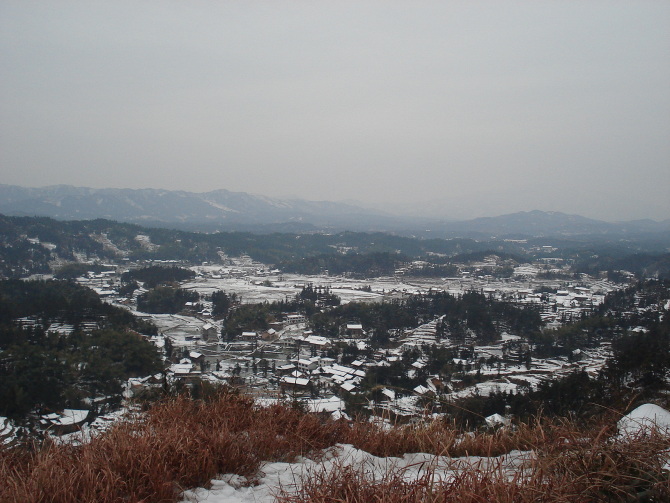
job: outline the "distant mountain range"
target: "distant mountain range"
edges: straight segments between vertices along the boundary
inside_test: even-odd
[[[341,227],[353,223],[364,226],[392,223],[397,219],[350,205],[332,202],[316,202],[296,199],[287,200],[224,190],[199,193],[153,189],[95,189],[62,185],[39,188],[0,185],[0,213],[15,216],[47,216],[62,220],[103,218],[112,220],[150,225],[155,224],[227,229],[254,226],[272,226],[281,225],[287,229]]]
[[[476,233],[487,236],[505,237],[546,236],[610,235],[634,236],[641,234],[647,234],[666,233],[670,232],[670,218],[660,222],[649,220],[639,220],[613,223],[596,220],[577,215],[573,215],[551,211],[547,212],[535,210],[493,217],[484,217],[471,220],[438,224],[436,230],[452,235],[472,235]]]
[[[84,220],[102,218],[118,221],[202,231],[225,230],[245,230],[263,232],[304,232],[326,230],[383,231],[434,237],[456,236],[473,237],[495,236],[499,237],[599,235],[625,235],[670,233],[670,219],[660,222],[642,220],[619,223],[610,223],[558,212],[531,211],[457,222],[398,217],[344,203],[294,199],[288,200],[223,190],[200,193],[154,189],[95,189],[62,185],[39,188],[30,188],[0,184],[0,213],[13,216],[46,216],[61,220]]]

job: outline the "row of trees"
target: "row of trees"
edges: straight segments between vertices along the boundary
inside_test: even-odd
[[[14,327],[1,326],[0,337],[5,345],[0,350],[0,415],[21,418],[31,411],[49,412],[70,408],[88,408],[88,400],[106,396],[108,402],[117,403],[121,400],[122,384],[130,377],[148,375],[162,370],[161,360],[154,345],[136,333],[116,330],[98,330],[89,334],[78,331],[69,335],[45,334],[42,328],[25,330]]]
[[[548,380],[540,383],[537,390],[514,394],[501,392],[493,393],[487,397],[473,397],[444,408],[460,421],[477,424],[490,414],[509,412],[519,417],[526,418],[536,415],[589,417],[605,410],[624,409],[634,403],[642,403],[664,397],[670,387],[670,313],[665,307],[670,300],[670,280],[639,282],[624,290],[611,293],[595,313],[575,323],[542,334],[542,343],[536,345],[536,356],[543,356],[547,351],[546,346],[570,349],[592,347],[605,340],[612,342],[612,355],[596,377],[581,370],[560,379]]]
[[[156,327],[135,317],[127,311],[103,303],[94,291],[69,281],[29,281],[8,280],[0,282],[0,415],[22,418],[31,411],[44,412],[84,406],[86,401],[104,396],[110,401],[120,401],[122,383],[129,377],[152,374],[162,369],[161,358],[155,346],[138,333],[156,333]],[[53,321],[74,325],[74,330],[69,333],[51,333],[46,330]],[[18,326],[15,321],[21,317],[33,318],[34,324],[25,328]],[[90,332],[82,330],[83,322],[94,322],[101,328]]]
[[[137,307],[139,311],[149,313],[158,314],[162,313],[175,314],[183,310],[187,302],[197,303],[200,298],[199,294],[195,291],[169,286],[159,286],[139,295],[137,299]]]
[[[425,275],[451,275],[454,271],[453,264],[468,264],[492,253],[509,262],[525,262],[544,254],[533,248],[539,244],[556,246],[555,255],[576,261],[576,271],[596,274],[600,271],[629,270],[638,275],[668,277],[670,255],[662,238],[646,240],[613,242],[591,238],[580,241],[555,238],[529,239],[527,245],[512,242],[465,239],[419,239],[381,233],[296,234],[280,233],[264,236],[243,232],[218,232],[209,234],[159,228],[149,228],[101,219],[63,222],[41,217],[11,217],[0,215],[0,277],[21,277],[35,273],[49,273],[49,262],[57,259],[75,262],[83,255],[88,259],[113,260],[124,254],[132,260],[178,260],[192,263],[219,262],[221,251],[232,256],[247,254],[258,261],[283,267],[288,271],[315,273],[327,270],[335,274],[350,273],[363,276],[391,274],[397,263],[419,258],[440,267],[426,267],[415,272]],[[139,235],[147,235],[154,246],[146,248],[135,238]],[[333,247],[357,251],[345,255],[333,251]],[[510,274],[509,267],[496,274]],[[49,243],[48,249],[42,243]],[[110,242],[115,246],[106,246]]]
[[[310,320],[311,324],[318,333],[332,337],[338,336],[341,325],[349,320],[359,320],[365,329],[373,333],[372,342],[382,346],[388,341],[389,331],[412,328],[439,317],[443,317],[438,326],[438,336],[462,339],[467,335],[473,335],[480,343],[487,343],[498,339],[502,330],[507,330],[523,335],[539,331],[542,322],[538,311],[532,308],[520,308],[510,303],[498,301],[476,292],[469,292],[455,297],[445,292],[432,292],[424,295],[413,295],[403,300],[388,301],[380,303],[349,303],[326,311],[314,313]]]
[[[143,282],[146,288],[154,288],[161,285],[173,284],[192,279],[196,276],[195,272],[189,269],[175,266],[168,267],[162,266],[151,266],[132,270],[126,272],[121,275],[121,279],[122,283],[130,283],[134,281],[138,281]]]
[[[11,325],[17,318],[33,317],[45,326],[55,320],[76,326],[85,321],[98,321],[103,327],[114,328],[120,327],[132,329],[145,334],[156,334],[157,330],[154,325],[135,317],[125,309],[115,307],[103,302],[95,291],[71,281],[50,280],[46,281],[2,280],[0,284],[0,324]]]
[[[345,274],[354,277],[373,277],[393,275],[399,264],[408,261],[409,257],[387,252],[378,252],[363,254],[358,253],[340,254],[322,254],[315,256],[305,257],[301,259],[281,262],[279,266],[283,271],[311,275],[322,274],[325,270],[330,274],[341,275]]]
[[[474,336],[479,343],[487,343],[498,340],[503,329],[521,335],[527,335],[539,332],[542,322],[538,311],[531,307],[520,308],[510,303],[498,301],[476,292],[469,292],[457,297],[444,292],[432,292],[425,295],[414,295],[402,300],[394,300],[377,303],[353,302],[341,305],[339,299],[330,290],[307,285],[294,299],[280,302],[241,305],[232,309],[228,296],[224,292],[214,294],[212,298],[221,298],[227,310],[223,337],[230,340],[244,331],[266,330],[271,322],[280,320],[282,313],[300,311],[306,314],[310,326],[317,334],[333,338],[340,337],[342,326],[353,320],[359,321],[370,335],[370,343],[377,348],[389,345],[392,332],[415,327],[430,320],[441,317],[437,327],[438,337],[449,338],[464,341],[467,336]]]

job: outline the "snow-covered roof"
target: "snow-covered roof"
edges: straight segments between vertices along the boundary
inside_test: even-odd
[[[384,395],[391,400],[395,400],[396,396],[396,395],[395,391],[387,388],[385,388],[381,391],[383,395]]]
[[[89,412],[88,410],[72,409],[65,409],[60,413],[60,418],[55,421],[56,424],[65,425],[77,424],[83,422],[87,417]]]
[[[190,364],[174,364],[170,366],[170,371],[171,371],[175,374],[186,374],[190,373],[193,367],[193,365],[189,363]]]
[[[300,386],[307,386],[309,383],[309,379],[285,376],[281,378],[281,382],[286,384],[290,384]]]
[[[329,344],[330,340],[325,337],[317,336],[310,335],[304,339],[304,342],[314,345],[323,346]]]
[[[414,392],[418,394],[419,395],[423,395],[429,392],[430,390],[426,387],[422,385],[421,385],[414,387]]]
[[[510,423],[510,420],[497,413],[489,416],[485,418],[485,423],[486,421],[487,426],[492,427],[500,425],[505,425]]]
[[[343,401],[338,397],[332,395],[332,397],[320,399],[315,399],[307,401],[307,406],[311,412],[332,412],[344,409],[345,405]]]

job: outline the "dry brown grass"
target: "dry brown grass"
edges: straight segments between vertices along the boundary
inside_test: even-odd
[[[420,452],[453,457],[468,456],[495,456],[515,450],[525,450],[538,448],[548,442],[552,442],[567,435],[574,435],[574,425],[567,422],[550,422],[539,420],[529,424],[521,423],[512,428],[502,428],[491,431],[485,430],[474,433],[465,431],[453,425],[448,424],[441,420],[413,425],[401,425],[388,429],[376,423],[362,422],[355,422],[346,435],[345,443],[349,443],[360,449],[380,457],[399,456],[403,454]]]
[[[53,502],[57,503],[137,501],[170,502],[177,500],[184,488],[206,485],[217,473],[234,473],[246,476],[253,475],[263,460],[290,460],[297,456],[332,445],[341,438],[341,431],[347,427],[344,423],[324,422],[317,417],[283,406],[256,408],[250,398],[225,391],[209,402],[194,401],[181,397],[161,403],[150,409],[142,421],[121,423],[89,443],[80,447],[64,446],[47,443],[28,449],[14,449],[0,452],[0,502]]]
[[[533,450],[533,460],[524,470],[511,474],[493,463],[476,465],[468,469],[455,469],[448,480],[439,481],[430,473],[415,481],[405,480],[402,470],[390,470],[382,480],[371,481],[363,473],[343,464],[333,471],[313,474],[298,494],[283,494],[279,500],[287,502],[474,502],[544,502],[637,501],[636,497],[654,495],[656,501],[670,501],[670,485],[663,469],[663,451],[670,448],[670,439],[658,436],[613,443],[611,424],[597,428],[565,421],[552,423],[540,421],[506,430],[468,434],[439,421],[422,425],[397,427],[386,430],[372,424],[325,421],[282,404],[264,408],[255,407],[251,398],[225,390],[208,402],[177,398],[154,405],[139,421],[121,423],[79,448],[46,443],[26,448],[0,449],[0,502],[175,502],[185,488],[204,486],[219,473],[235,473],[253,479],[262,461],[290,461],[300,455],[314,454],[337,443],[349,443],[376,456],[399,456],[417,451],[445,456],[495,456],[515,450]]]
[[[594,429],[581,427],[565,421],[555,424],[536,424],[519,428],[516,432],[473,435],[464,443],[453,442],[450,435],[445,436],[436,426],[411,432],[408,440],[398,431],[387,432],[387,440],[398,439],[406,445],[424,445],[430,451],[429,433],[434,432],[438,448],[431,452],[439,453],[446,444],[443,453],[464,455],[463,448],[470,455],[488,456],[503,452],[510,447],[532,449],[534,453],[521,470],[504,469],[503,463],[452,464],[446,479],[444,466],[426,473],[416,480],[407,480],[405,468],[390,469],[381,480],[372,480],[363,466],[357,468],[342,464],[329,471],[314,472],[297,493],[282,492],[278,500],[283,503],[352,503],[375,502],[396,503],[428,502],[455,503],[519,503],[558,502],[562,503],[601,502],[670,501],[670,478],[663,466],[669,456],[670,440],[667,436],[656,435],[613,441],[611,424]],[[394,447],[385,450],[399,456],[402,452]],[[375,440],[374,447],[379,449],[384,444]]]

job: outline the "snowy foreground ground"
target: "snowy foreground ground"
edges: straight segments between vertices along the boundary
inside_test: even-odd
[[[505,455],[491,458],[475,457],[452,458],[421,453],[405,455],[401,458],[395,457],[380,458],[355,448],[350,445],[339,444],[325,451],[319,461],[303,458],[293,463],[267,463],[262,467],[257,479],[251,481],[236,475],[226,475],[212,481],[211,489],[198,489],[186,492],[184,496],[184,502],[230,503],[273,502],[280,491],[293,492],[301,485],[301,480],[322,472],[329,472],[336,467],[347,466],[352,467],[358,473],[365,473],[370,480],[380,481],[391,472],[402,475],[406,482],[415,481],[429,474],[433,474],[435,482],[446,481],[458,475],[461,471],[476,468],[495,468],[499,473],[513,475],[532,459],[532,452],[513,451]]]
[[[356,473],[363,473],[370,481],[381,481],[391,473],[398,474],[408,483],[430,474],[435,482],[449,481],[466,470],[477,469],[484,471],[494,471],[502,477],[512,478],[519,475],[534,459],[533,451],[514,451],[498,457],[480,457],[474,456],[455,458],[421,453],[407,454],[401,458],[397,457],[380,458],[349,445],[339,444],[322,452],[318,459],[300,458],[292,463],[273,462],[264,464],[255,478],[249,479],[232,474],[223,475],[213,480],[209,489],[200,488],[184,492],[182,503],[269,503],[275,501],[275,497],[282,492],[294,493],[301,487],[302,481],[320,473],[328,473],[332,470],[346,466],[353,468]],[[634,438],[645,430],[655,429],[670,435],[670,412],[653,404],[644,404],[623,417],[618,424],[621,439],[629,435]],[[670,454],[665,468],[670,471]]]

